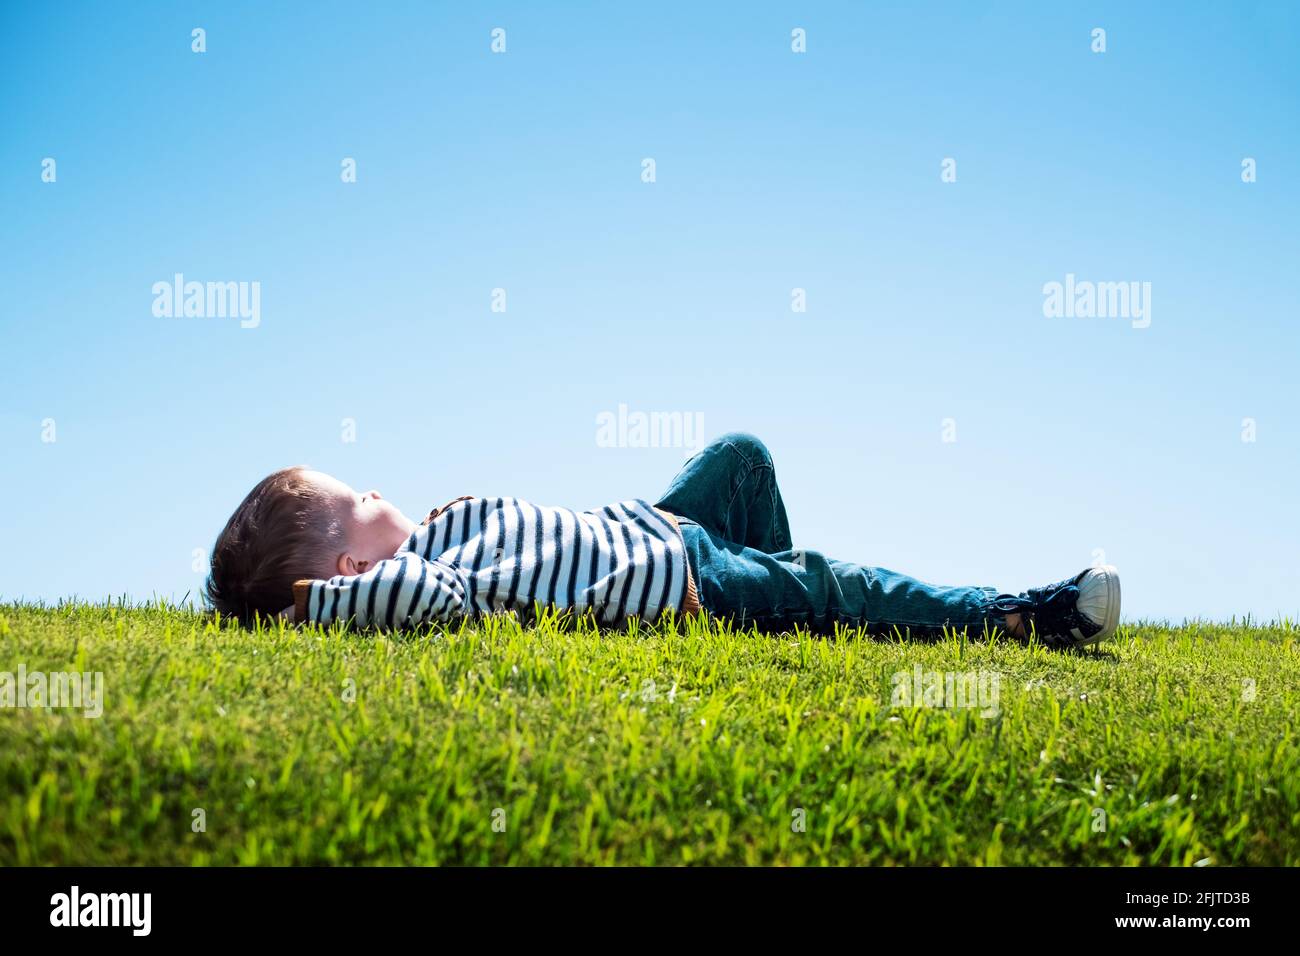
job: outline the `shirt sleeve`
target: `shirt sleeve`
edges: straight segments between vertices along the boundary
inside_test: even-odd
[[[301,580],[294,583],[295,621],[326,625],[339,621],[350,621],[356,626],[398,629],[435,621],[452,621],[468,612],[467,581],[458,569],[437,559],[427,560],[411,552],[404,552],[391,559],[381,561],[363,574],[338,576],[325,580]]]

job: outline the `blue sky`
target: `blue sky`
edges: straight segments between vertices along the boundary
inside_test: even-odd
[[[1300,210],[1300,8],[1293,4],[546,4],[152,4],[0,6],[0,339],[3,343],[0,596],[47,599],[196,594],[206,570],[194,561],[257,479],[283,464],[309,463],[361,488],[376,487],[414,517],[461,494],[509,495],[582,509],[629,497],[657,498],[691,449],[601,447],[596,416],[618,409],[700,415],[707,438],[735,429],[756,432],[774,452],[797,546],[942,582],[1019,589],[1059,579],[1103,556],[1123,572],[1126,618],[1300,614],[1297,232]],[[198,281],[258,281],[261,320],[155,317],[152,286],[179,273]],[[1043,285],[1070,274],[1081,280],[1151,282],[1151,319],[1045,317]],[[791,29],[806,30],[807,53],[791,52]],[[791,289],[806,289],[807,312],[791,311]],[[340,181],[343,158],[356,159],[357,182]],[[506,53],[490,51],[492,29],[506,30]],[[206,53],[191,52],[193,28],[206,29]],[[943,159],[956,159],[957,182],[941,182]],[[1257,182],[1241,182],[1244,157],[1256,160]],[[1106,52],[1091,51],[1095,27],[1106,29]],[[490,309],[495,288],[506,289],[506,312]],[[44,158],[56,160],[56,181],[42,182]],[[655,182],[642,181],[642,159],[655,159]]]

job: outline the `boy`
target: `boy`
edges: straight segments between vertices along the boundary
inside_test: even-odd
[[[296,467],[274,473],[256,486],[228,521],[214,548],[207,595],[214,608],[245,621],[281,612],[299,622],[353,621],[357,626],[402,627],[510,610],[528,615],[536,604],[593,613],[600,624],[615,625],[632,616],[649,621],[668,611],[687,616],[705,612],[775,633],[801,626],[825,634],[839,624],[925,636],[949,628],[1001,628],[1022,639],[1032,633],[1051,646],[1079,646],[1107,640],[1117,629],[1120,610],[1120,577],[1113,566],[1086,569],[1070,579],[1013,596],[982,587],[935,587],[895,572],[826,558],[816,551],[794,550],[771,456],[754,436],[733,432],[718,438],[690,459],[657,504],[632,499],[587,512],[536,506],[518,499],[462,497],[432,511],[418,527],[375,491],[360,493],[327,475]]]

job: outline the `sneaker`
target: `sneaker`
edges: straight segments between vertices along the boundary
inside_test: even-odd
[[[1119,575],[1115,566],[1105,565],[1084,570],[1073,578],[1043,587],[1030,589],[1019,596],[1001,595],[994,602],[994,609],[1003,613],[1020,613],[1024,634],[1030,633],[1031,621],[1034,633],[1049,647],[1077,647],[1098,643],[1108,639],[1115,633],[1119,623],[1121,596]]]

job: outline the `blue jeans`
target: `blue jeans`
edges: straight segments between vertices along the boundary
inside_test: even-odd
[[[718,438],[688,460],[657,506],[678,516],[703,609],[743,627],[755,625],[762,631],[789,631],[797,624],[817,633],[830,633],[836,624],[864,627],[872,633],[892,632],[895,628],[919,636],[933,635],[946,627],[982,631],[985,624],[1002,624],[1002,616],[990,608],[998,590],[984,587],[938,587],[886,569],[829,559],[817,551],[793,548],[787,516],[776,481],[772,457],[761,441],[749,434],[731,433]]]

